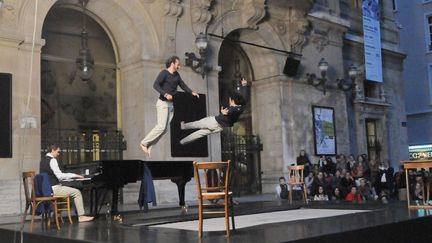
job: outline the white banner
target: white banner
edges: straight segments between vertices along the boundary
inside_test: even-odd
[[[382,75],[382,65],[381,48],[380,25],[380,11],[379,0],[363,0],[362,4],[363,20],[364,42],[365,67],[366,69],[366,79],[372,81],[383,82]]]

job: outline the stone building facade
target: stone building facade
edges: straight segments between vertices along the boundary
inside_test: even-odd
[[[144,159],[138,144],[141,139],[156,123],[154,104],[158,95],[152,88],[153,82],[168,56],[175,54],[184,59],[184,52],[197,52],[194,39],[201,32],[224,37],[230,36],[239,41],[236,46],[224,48],[225,40],[210,35],[207,62],[212,67],[205,79],[185,66],[180,70],[182,77],[193,90],[206,94],[208,114],[216,114],[219,109],[220,88],[224,85],[224,76],[239,71],[252,82],[251,97],[246,133],[259,136],[263,145],[261,156],[262,192],[273,192],[277,179],[287,171],[287,165],[294,163],[300,150],[305,149],[315,163],[312,106],[332,107],[334,111],[338,153],[349,154],[368,153],[366,125],[372,122],[375,128],[375,141],[379,141],[380,160],[389,159],[395,167],[408,156],[406,128],[400,124],[406,121],[402,81],[402,66],[405,56],[399,49],[398,30],[394,23],[390,1],[382,1],[381,23],[384,83],[380,84],[364,82],[363,38],[360,0],[266,0],[89,0],[87,7],[89,26],[98,25],[94,33],[106,32],[88,41],[102,74],[108,69],[104,84],[96,82],[96,87],[115,87],[115,92],[107,96],[117,107],[108,111],[115,127],[122,131],[127,147],[123,154],[124,159]],[[13,154],[11,158],[0,158],[0,194],[11,200],[1,200],[0,214],[11,214],[19,212],[18,196],[20,171],[37,170],[40,158],[43,117],[41,113],[44,94],[43,78],[44,62],[67,63],[74,58],[68,51],[77,45],[57,43],[55,33],[68,36],[79,35],[80,22],[69,27],[59,13],[81,15],[78,0],[6,0],[0,11],[0,72],[12,73],[12,114]],[[322,57],[329,63],[326,94],[306,82],[306,73],[318,73],[317,64]],[[296,75],[283,75],[287,54],[250,45],[244,42],[252,43],[302,55]],[[335,80],[339,78],[348,79],[347,69],[353,63],[359,71],[354,92],[348,92],[337,89]],[[153,149],[151,160],[180,160],[170,156],[170,139],[166,135]],[[213,134],[209,140],[209,156],[205,158],[185,158],[212,161],[221,159],[221,137]],[[176,189],[165,181],[156,181],[159,201],[174,201]],[[36,128],[21,128],[21,123],[27,117],[36,118]],[[53,68],[59,81],[70,72],[70,66],[61,70]],[[187,186],[187,200],[196,197],[193,183]],[[233,70],[234,58],[239,60],[238,70]],[[125,202],[133,202],[136,198],[125,196]],[[67,114],[70,109],[53,106]],[[132,193],[137,190],[132,186],[124,190]],[[44,27],[52,31],[44,34]],[[72,85],[76,85],[77,80],[72,78]]]

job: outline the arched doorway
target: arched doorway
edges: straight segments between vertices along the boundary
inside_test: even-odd
[[[222,154],[222,160],[231,160],[233,165],[233,176],[232,180],[233,190],[237,195],[242,194],[251,194],[261,192],[260,165],[260,157],[261,145],[258,137],[253,135],[252,122],[252,114],[251,101],[249,101],[245,110],[233,127],[229,128],[225,128],[221,134]],[[219,84],[219,106],[227,107],[229,95],[240,83],[241,78],[244,78],[250,82],[253,80],[253,71],[252,66],[246,53],[241,46],[238,41],[241,35],[241,31],[233,31],[222,42],[219,53],[218,65],[222,67],[222,71],[219,74],[218,80]]]
[[[75,6],[63,5],[59,2],[52,6],[45,19],[42,31],[42,37],[46,42],[41,55],[41,140],[42,150],[51,143],[59,144],[63,151],[61,160],[65,165],[87,161],[105,159],[121,159],[122,147],[122,136],[118,129],[117,90],[117,69],[115,53],[110,38],[101,26],[89,16],[82,12],[79,5]],[[88,47],[94,60],[93,73],[90,78],[85,78],[77,72],[76,60],[80,53],[83,43],[82,31],[84,26],[88,34]]]

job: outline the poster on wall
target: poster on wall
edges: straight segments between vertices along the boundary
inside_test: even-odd
[[[381,48],[380,25],[380,9],[379,0],[363,0],[362,3],[363,23],[364,41],[364,53],[365,59],[366,79],[371,81],[382,82],[382,63]]]
[[[315,155],[336,155],[337,151],[336,150],[336,137],[334,117],[334,109],[330,107],[312,106],[313,118],[314,143],[315,149]]]

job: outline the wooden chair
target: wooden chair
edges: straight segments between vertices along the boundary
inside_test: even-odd
[[[288,184],[287,182],[289,189],[289,202],[292,203],[292,193],[295,186],[299,186],[302,188],[303,194],[302,192],[303,199],[306,204],[308,203],[307,198],[307,193],[306,186],[304,180],[304,165],[298,165],[296,166],[288,166],[288,171],[289,177]]]
[[[62,223],[64,223],[63,218],[61,215],[61,212],[65,211],[67,214],[69,221],[70,224],[74,224],[73,223],[71,216],[71,212],[70,207],[71,209],[70,202],[70,196],[68,195],[64,195],[66,196],[55,196],[53,197],[57,199],[56,201],[58,214],[60,217]]]
[[[53,206],[53,210],[56,224],[58,231],[60,228],[58,221],[57,212],[57,197],[35,197],[35,171],[22,172],[23,178],[24,190],[26,201],[25,209],[24,213],[22,217],[22,224],[24,224],[28,210],[31,206],[32,217],[31,219],[30,230],[32,230],[35,215],[37,207],[42,203],[47,202]],[[49,212],[42,215],[42,223],[46,218],[48,227],[50,227],[50,221]]]
[[[235,231],[234,217],[233,212],[232,194],[229,190],[230,164],[230,160],[226,162],[194,162],[194,170],[196,182],[198,190],[199,220],[198,229],[200,238],[202,237],[203,225],[203,214],[224,214],[225,216],[226,234],[228,238],[230,229],[229,224],[229,216],[231,212],[232,227]],[[219,200],[223,200],[223,204],[215,204]],[[214,203],[204,203],[203,200],[208,200]],[[223,211],[214,210],[223,207]],[[205,178],[203,180],[201,176]]]

